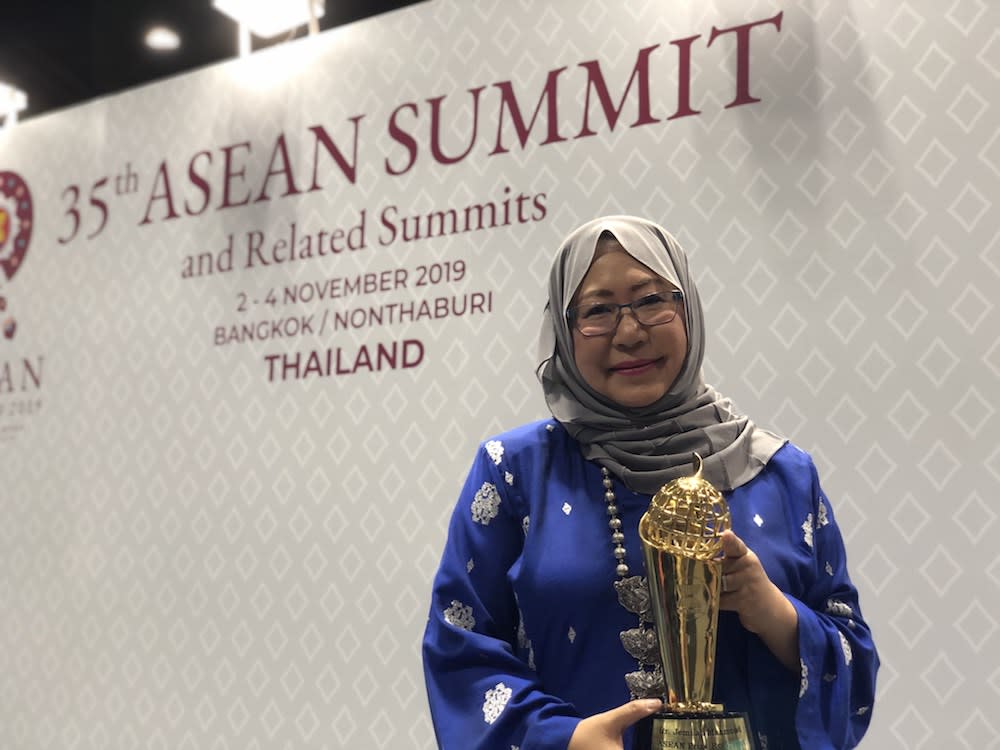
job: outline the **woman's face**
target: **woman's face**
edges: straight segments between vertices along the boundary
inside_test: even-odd
[[[683,309],[668,323],[650,326],[641,325],[630,310],[623,310],[618,326],[613,332],[596,336],[584,336],[576,327],[572,327],[575,361],[580,373],[591,388],[622,406],[634,408],[647,406],[659,400],[673,384],[682,367],[687,351],[687,341]],[[599,243],[592,263],[574,295],[570,308],[589,303],[606,302],[626,304],[650,294],[675,290],[674,286],[627,253],[615,239],[602,239]]]

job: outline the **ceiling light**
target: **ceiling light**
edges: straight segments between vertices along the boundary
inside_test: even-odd
[[[154,26],[147,31],[144,40],[146,45],[151,49],[158,51],[170,51],[177,50],[180,46],[180,36],[172,29],[165,26]]]
[[[4,126],[8,127],[17,123],[17,114],[27,108],[27,95],[22,91],[10,85],[0,82],[0,119],[2,119]]]
[[[325,0],[213,0],[213,7],[249,29],[255,35],[262,38],[269,38],[298,27],[308,24],[312,18],[321,18],[325,12]]]

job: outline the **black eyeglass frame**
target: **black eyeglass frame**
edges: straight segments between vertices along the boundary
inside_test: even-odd
[[[673,304],[673,315],[664,320],[653,323],[644,322],[641,317],[642,303],[653,297],[661,297],[669,292],[658,292],[646,295],[629,303],[601,302],[580,305],[567,309],[566,314],[567,322],[585,337],[596,337],[610,334],[615,332],[620,324],[624,309],[629,308],[638,323],[645,326],[654,326],[667,324],[676,318],[677,312],[682,308],[684,300],[684,293],[680,289],[669,290],[670,300]],[[585,333],[580,326],[581,319],[579,311],[585,307],[590,307],[594,305],[604,305],[617,308],[617,314],[613,326],[606,331],[595,333]]]

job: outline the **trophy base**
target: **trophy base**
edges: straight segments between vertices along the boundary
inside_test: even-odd
[[[649,724],[640,728],[644,721],[637,726],[636,749],[665,750],[756,750],[746,714],[735,712],[705,714],[660,712],[651,716],[651,737],[648,729]]]

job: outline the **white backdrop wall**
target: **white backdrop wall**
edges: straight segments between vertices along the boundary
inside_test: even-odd
[[[663,222],[688,248],[707,310],[707,378],[752,416],[813,452],[847,540],[851,566],[884,661],[868,748],[991,747],[1000,729],[995,495],[1000,469],[998,313],[1000,148],[995,90],[1000,76],[1000,9],[979,0],[878,2],[460,2],[436,1],[22,124],[0,136],[0,452],[0,748],[433,748],[417,647],[447,518],[477,441],[545,412],[532,369],[544,277],[559,240],[579,222],[603,213],[635,213]],[[496,226],[442,232],[440,212],[496,209]]]

